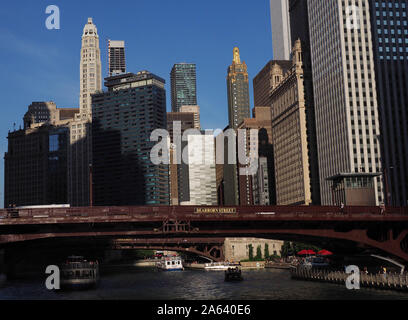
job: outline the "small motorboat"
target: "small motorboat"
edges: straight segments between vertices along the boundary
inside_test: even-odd
[[[235,268],[228,268],[225,272],[225,281],[242,281],[243,279],[241,271],[241,269],[237,267]]]

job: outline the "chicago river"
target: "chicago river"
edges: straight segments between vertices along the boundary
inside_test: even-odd
[[[60,300],[64,299],[85,300],[123,299],[128,300],[365,300],[369,299],[388,300],[408,300],[408,293],[370,289],[349,290],[343,285],[292,280],[289,271],[275,269],[243,270],[244,281],[238,283],[224,282],[224,272],[211,272],[199,270],[188,270],[180,272],[160,272],[153,268],[138,268],[129,266],[101,268],[101,280],[97,289],[84,291],[59,292],[47,290],[45,286],[46,275],[27,275],[18,280],[6,281],[0,291],[0,299],[13,300],[19,299],[38,300]]]

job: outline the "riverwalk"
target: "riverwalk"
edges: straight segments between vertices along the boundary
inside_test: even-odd
[[[408,292],[408,273],[401,274],[391,273],[385,275],[381,274],[370,274],[360,273],[360,287],[388,290],[396,290]],[[346,279],[351,275],[341,271],[312,269],[301,267],[292,267],[290,270],[292,279],[301,280],[323,282],[339,284],[345,285]]]

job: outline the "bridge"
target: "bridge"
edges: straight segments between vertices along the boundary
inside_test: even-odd
[[[408,207],[398,208],[387,207],[385,211],[377,207],[347,207],[343,208],[326,206],[260,206],[240,207],[144,206],[142,207],[93,207],[71,208],[19,209],[8,209],[0,210],[0,248],[12,244],[43,239],[84,238],[96,238],[111,239],[114,248],[123,249],[155,248],[160,249],[165,248],[194,253],[216,260],[223,260],[224,256],[222,244],[225,237],[249,237],[317,243],[328,242],[343,242],[374,249],[408,262]]]

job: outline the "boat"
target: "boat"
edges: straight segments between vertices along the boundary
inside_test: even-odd
[[[312,269],[325,268],[329,267],[329,264],[324,258],[320,257],[307,257],[299,266],[308,269]]]
[[[238,267],[241,265],[228,262],[213,262],[211,263],[206,263],[204,268],[208,271],[225,271],[233,267]]]
[[[241,272],[241,269],[238,267],[234,268],[228,268],[225,272],[225,281],[241,281],[243,280]]]
[[[61,277],[60,283],[61,289],[88,289],[96,287],[99,281],[99,265],[98,261],[89,261],[85,260],[83,256],[71,256],[67,258],[66,262],[60,265]]]
[[[183,271],[184,269],[181,257],[177,256],[163,256],[160,261],[156,262],[156,266],[159,270],[166,271]]]

